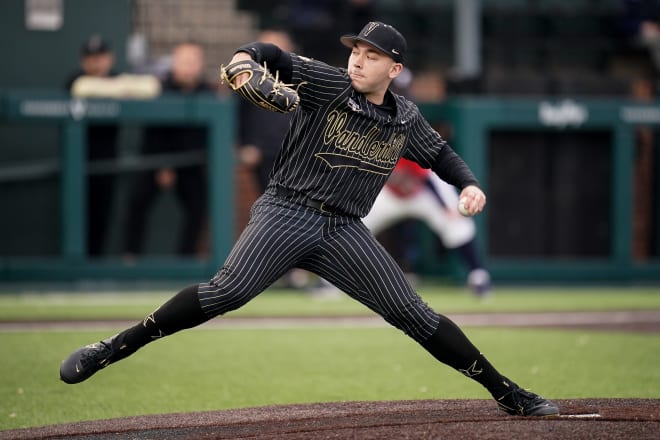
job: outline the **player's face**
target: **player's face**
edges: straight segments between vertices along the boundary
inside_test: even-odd
[[[399,74],[402,69],[402,64],[396,62],[391,58],[367,43],[355,42],[348,60],[348,73],[351,79],[353,87],[359,92],[365,94],[369,100],[377,104],[381,104],[385,93],[391,81]]]

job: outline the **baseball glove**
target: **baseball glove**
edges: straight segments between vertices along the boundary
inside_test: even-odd
[[[298,105],[299,101],[299,97],[296,90],[289,85],[281,82],[278,77],[278,72],[274,77],[267,68],[265,62],[263,66],[252,60],[244,60],[235,62],[226,66],[221,65],[221,81],[227,83],[231,88],[245,99],[253,104],[268,110],[283,113],[288,113],[294,111]],[[245,73],[249,73],[249,79],[239,86],[236,86],[233,81],[239,75]]]

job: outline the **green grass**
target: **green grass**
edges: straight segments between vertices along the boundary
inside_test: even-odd
[[[310,330],[202,329],[186,331],[149,345],[133,356],[106,369],[84,383],[69,386],[57,380],[60,360],[78,346],[108,336],[100,332],[0,333],[3,358],[0,369],[0,430],[67,422],[148,414],[210,410],[292,403],[363,400],[489,398],[481,386],[436,361],[405,336],[392,328],[346,328]],[[466,329],[468,335],[501,371],[522,385],[552,398],[619,397],[660,398],[660,335],[644,335],[570,331],[489,329]]]
[[[598,310],[619,310],[660,309],[660,287],[639,288],[578,288],[556,287],[539,288],[535,287],[502,287],[496,289],[495,301],[481,302],[462,289],[433,285],[422,285],[418,291],[433,308],[443,313],[474,312]],[[5,293],[0,295],[0,320],[20,320],[43,319],[56,320],[117,318],[140,319],[176,293],[176,287],[170,292],[136,293],[115,293],[99,292],[11,294]],[[373,313],[347,296],[334,300],[320,300],[293,290],[269,289],[240,310],[233,312],[228,316],[267,316],[366,315]]]
[[[280,329],[198,329],[182,332],[147,346],[133,356],[78,385],[66,385],[58,380],[59,364],[75,347],[110,336],[113,331],[0,332],[0,430],[60,423],[148,414],[224,409],[276,404],[360,400],[489,398],[484,388],[436,361],[404,335],[392,328],[336,328]],[[621,397],[660,398],[660,335],[545,329],[466,328],[466,333],[500,370],[524,386],[552,398]],[[436,309],[444,313],[498,311],[536,311],[660,309],[660,293],[657,288],[497,288],[495,301],[481,303],[461,289],[424,285],[419,292]],[[0,294],[0,320],[119,318],[141,318],[170,297],[174,292],[144,293],[66,293]],[[272,289],[230,316],[357,315],[372,313],[349,298],[321,301],[297,292]]]

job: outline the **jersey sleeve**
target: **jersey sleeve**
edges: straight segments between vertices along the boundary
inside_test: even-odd
[[[403,157],[415,161],[424,168],[430,168],[443,180],[461,189],[469,185],[479,186],[478,180],[464,161],[426,120],[415,105],[413,112],[414,116],[410,133],[408,147]]]
[[[350,86],[350,80],[345,69],[334,67],[320,61],[293,54],[291,54],[292,66],[292,82],[298,89],[298,93],[301,99],[301,106],[309,110],[316,110],[334,99]]]

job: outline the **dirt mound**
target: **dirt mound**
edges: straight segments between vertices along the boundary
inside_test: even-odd
[[[144,416],[74,423],[0,432],[0,439],[66,438],[98,440],[123,438],[140,439],[274,439],[282,440],[323,439],[464,439],[468,438],[491,439],[531,438],[538,439],[616,439],[626,438],[645,439],[657,439],[660,432],[660,400],[640,399],[578,399],[574,400],[556,400],[562,411],[562,416],[543,418],[524,418],[508,416],[497,410],[493,402],[488,400],[432,400],[377,402],[352,402],[274,406],[232,410]]]

